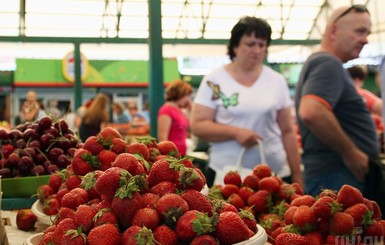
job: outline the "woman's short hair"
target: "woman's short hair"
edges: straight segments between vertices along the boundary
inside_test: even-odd
[[[234,48],[239,46],[240,40],[243,35],[249,35],[254,34],[255,37],[259,38],[266,39],[268,47],[271,41],[271,36],[272,30],[269,24],[263,19],[255,17],[246,16],[246,17],[241,18],[231,31],[231,37],[229,41],[228,47],[228,54],[231,60],[235,59],[235,55]]]
[[[172,82],[167,86],[166,91],[166,101],[176,101],[192,93],[192,88],[190,84],[180,79],[179,79]]]
[[[366,73],[361,67],[357,66],[352,66],[354,67],[351,67],[347,69],[353,79],[358,78],[361,80],[365,80],[366,78]]]

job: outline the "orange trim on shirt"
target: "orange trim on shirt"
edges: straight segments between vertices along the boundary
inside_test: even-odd
[[[302,100],[303,99],[312,99],[317,101],[324,105],[325,107],[331,111],[332,111],[332,106],[324,99],[316,95],[310,94],[303,96]]]

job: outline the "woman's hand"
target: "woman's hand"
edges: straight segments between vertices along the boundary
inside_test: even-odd
[[[236,141],[241,145],[246,148],[249,148],[257,144],[259,140],[262,140],[262,138],[252,130],[246,129],[238,129],[236,134],[235,137]]]

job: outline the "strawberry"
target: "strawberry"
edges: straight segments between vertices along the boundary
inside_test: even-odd
[[[139,163],[138,159],[133,154],[129,153],[122,153],[118,155],[115,160],[112,164],[112,166],[117,167],[119,167],[128,171],[130,174],[135,175],[136,175]]]
[[[93,222],[94,226],[98,226],[103,224],[110,223],[116,225],[118,225],[118,219],[115,214],[110,208],[102,208],[97,212],[93,218]]]
[[[193,189],[198,191],[202,190],[206,183],[206,179],[194,168],[188,168],[185,167],[181,168],[179,173],[179,177],[177,181],[177,186],[178,188],[183,190],[188,189]]]
[[[107,196],[106,197],[111,201],[114,197],[116,192],[121,185],[121,178],[126,178],[130,177],[130,174],[125,170],[121,168],[117,167],[111,167],[102,173],[96,181],[95,186],[96,191],[101,195]]]
[[[329,189],[322,189],[321,193],[318,196],[318,198],[325,197],[323,196],[328,196],[332,198],[334,200],[338,199],[337,198],[337,192],[333,190]]]
[[[48,231],[44,231],[43,237],[42,238],[40,242],[39,241],[39,245],[49,245],[53,244],[53,236],[54,232],[52,231],[46,232]]]
[[[331,218],[330,225],[330,230],[332,234],[341,235],[347,235],[351,234],[354,228],[354,220],[352,216],[346,213],[342,212],[335,212]]]
[[[88,202],[88,195],[87,191],[81,188],[77,188],[73,189],[63,196],[61,203],[62,207],[66,207],[71,208],[75,210],[79,205],[84,204]]]
[[[229,211],[231,212],[238,213],[238,210],[234,205],[230,204],[223,200],[211,200],[213,208],[214,211],[215,209],[215,212],[220,213]]]
[[[234,193],[230,195],[231,196],[227,199],[227,203],[228,202],[233,205],[239,210],[239,209],[243,209],[245,206],[245,202],[239,194]]]
[[[82,181],[79,175],[73,174],[75,175],[72,175],[66,178],[65,184],[67,188],[69,191],[76,188],[80,187]]]
[[[148,176],[148,180],[149,186],[150,188],[155,185],[163,181],[168,181],[173,183],[177,183],[176,182],[179,176],[178,172],[181,165],[174,161],[170,162],[166,159],[162,159],[155,162],[152,166]]]
[[[239,193],[238,193],[244,201],[246,203],[248,198],[254,193],[254,190],[247,186],[244,186],[239,189]]]
[[[232,184],[237,186],[240,187],[242,183],[242,179],[238,171],[230,171],[226,173],[224,177],[224,184]]]
[[[371,221],[372,216],[372,212],[370,212],[368,208],[365,204],[361,203],[357,203],[359,204],[355,204],[344,210],[344,212],[349,214],[353,217],[355,226],[358,227],[362,227],[363,225],[367,225],[369,221]]]
[[[315,231],[307,233],[304,236],[308,242],[308,244],[313,245],[323,245],[324,243],[324,239],[323,235],[319,232],[318,231]]]
[[[177,147],[174,142],[165,140],[167,141],[165,141],[159,142],[157,145],[158,151],[159,149],[160,154],[165,155],[173,156],[174,157],[178,158],[180,157],[180,153]]]
[[[74,173],[78,175],[84,175],[90,172],[99,167],[99,163],[97,162],[96,155],[95,156],[89,151],[85,149],[81,148],[79,148],[75,153],[70,166],[71,166]]]
[[[123,139],[119,138],[113,138],[111,142],[112,143],[111,147],[111,151],[112,151],[117,154],[125,153],[127,150],[127,144]]]
[[[183,158],[179,159],[178,163],[181,164],[187,168],[194,168],[193,160],[192,158],[188,156],[184,156]]]
[[[170,193],[176,193],[177,187],[176,189],[176,184],[169,181],[163,181],[151,187],[150,192],[157,195],[162,196],[165,194]]]
[[[127,152],[133,154],[137,154],[144,158],[147,162],[148,161],[150,157],[149,155],[149,151],[147,147],[147,146],[142,143],[135,142],[128,145]]]
[[[77,228],[78,228],[73,220],[69,218],[65,218],[58,223],[54,232],[52,239],[55,245],[56,244],[61,244],[61,242],[63,239],[63,238],[67,232],[67,231],[72,230],[77,230]]]
[[[154,229],[154,237],[157,243],[164,245],[177,245],[178,243],[177,236],[174,230],[165,225],[161,225]]]
[[[186,212],[178,219],[175,227],[175,231],[179,240],[185,242],[190,242],[194,237],[208,233],[214,232],[214,228],[212,224],[212,219],[205,214],[196,210],[190,210]]]
[[[110,150],[103,149],[97,156],[97,158],[100,163],[100,170],[104,171],[111,167],[115,159],[118,155],[114,152]]]
[[[298,207],[296,206],[290,206],[286,211],[284,214],[284,220],[286,225],[294,224],[293,223],[293,217],[296,212],[298,209]]]
[[[131,226],[124,231],[121,240],[121,244],[124,245],[130,245],[151,244],[156,244],[155,241],[154,235],[151,230],[145,227],[142,228],[138,226]]]
[[[141,199],[141,195],[139,193],[135,191],[135,187],[130,186],[132,187],[124,187],[120,188],[117,192],[117,195],[113,198],[112,203],[112,210],[116,215],[118,219],[120,225],[124,228],[128,228],[131,224],[131,220],[137,211],[138,210],[142,207]]]
[[[157,148],[158,147],[150,147],[148,148],[149,152],[149,161],[154,162],[157,160],[158,160],[160,159],[156,159],[160,156],[161,156],[160,152],[159,151]],[[164,155],[162,155],[162,156],[166,156]]]
[[[181,195],[182,198],[186,201],[188,205],[190,210],[195,210],[212,215],[212,213],[213,209],[209,198],[200,192],[196,190],[188,190]]]
[[[230,195],[235,193],[236,194],[240,193],[239,192],[239,189],[241,189],[237,186],[232,184],[225,184],[221,189],[221,194],[224,199],[226,199],[231,196]]]
[[[251,175],[247,175],[243,180],[242,185],[243,186],[249,187],[255,191],[258,190],[259,177],[253,174],[249,174]]]
[[[89,136],[84,143],[82,148],[88,151],[93,155],[97,156],[103,149],[104,151],[104,147],[102,144],[96,136]]]
[[[293,224],[300,228],[301,231],[305,232],[309,232],[315,229],[317,220],[315,215],[312,209],[305,205],[301,205],[303,206],[299,206],[293,216]]]
[[[292,200],[290,204],[292,205],[290,206],[300,206],[305,205],[309,207],[311,207],[315,202],[315,198],[313,196],[309,195],[302,195],[304,196],[300,196]]]
[[[290,184],[292,185],[294,189],[296,194],[300,195],[304,195],[304,191],[302,186],[300,184],[293,182],[295,183]]]
[[[159,200],[160,196],[160,195],[148,192],[141,195],[142,206],[145,207],[155,208],[155,205],[158,200]]]
[[[30,210],[32,209],[21,209],[17,211],[16,218],[16,224],[18,229],[26,231],[35,229],[35,224],[37,220],[37,216]]]
[[[152,208],[145,207],[138,210],[136,212],[132,218],[131,222],[131,226],[134,226],[145,227],[152,230],[159,226],[160,220],[160,218],[156,210]]]
[[[380,220],[382,216],[382,213],[380,208],[377,202],[372,200],[371,202],[373,207],[373,214],[372,219],[375,220]]]
[[[80,187],[84,188],[88,193],[89,197],[90,200],[94,199],[98,199],[100,198],[100,194],[98,193],[97,192],[95,188],[96,182],[96,180],[100,177],[103,172],[104,171],[97,170],[92,172],[91,172],[81,177],[81,182]]]
[[[208,245],[218,245],[218,241],[212,236],[207,234],[199,236],[195,237],[191,242],[190,245],[203,245],[201,244]]]
[[[61,207],[61,205],[58,199],[56,198],[51,197],[44,202],[43,206],[43,210],[44,214],[51,216],[52,215],[56,215]]]
[[[164,220],[165,224],[170,226],[174,225],[176,220],[182,215],[189,210],[189,208],[188,204],[180,195],[172,193],[171,193],[163,195],[158,201],[157,201],[155,206],[158,213],[161,218],[161,220]]]
[[[50,186],[46,184],[42,184],[44,185],[40,185],[37,189],[37,195],[40,202],[42,203],[49,198],[55,193],[54,189]]]
[[[88,244],[91,245],[101,245],[99,244],[108,245],[120,245],[121,243],[121,235],[118,229],[115,225],[111,224],[105,224],[95,227],[89,232],[88,237]]]
[[[290,184],[285,183],[281,185],[280,185],[277,193],[280,200],[287,200],[285,201],[289,202],[291,201],[291,197],[295,192],[295,191],[294,187]]]
[[[258,184],[258,189],[261,190],[266,190],[270,193],[272,194],[278,192],[279,188],[280,188],[280,184],[279,183],[274,176],[270,176],[260,179],[260,180]]]
[[[59,189],[64,180],[64,173],[60,171],[56,171],[58,172],[53,173],[50,175],[48,185],[54,190],[55,194]]]
[[[261,163],[257,165],[253,168],[253,174],[257,176],[260,179],[267,177],[272,176],[272,171],[270,167],[265,163]]]
[[[271,206],[271,196],[269,192],[265,190],[259,190],[249,197],[247,201],[247,205],[252,206],[253,206],[254,211],[257,213],[263,213],[267,211]]]
[[[342,210],[342,206],[332,198],[329,196],[324,196],[322,197],[321,197],[314,203],[312,207],[315,215],[318,219],[319,218],[326,220],[329,219],[332,214],[334,213]]]
[[[75,210],[74,210],[70,208],[65,207],[61,207],[56,217],[55,224],[57,224],[61,222],[63,220],[67,218],[69,218],[73,220],[75,219]]]
[[[358,203],[363,203],[364,199],[362,194],[359,189],[349,185],[343,185],[340,189],[337,194],[337,201],[342,204],[343,204],[343,208],[345,209]]]
[[[241,209],[239,213],[239,215],[245,224],[246,224],[249,229],[255,233],[257,232],[257,222],[254,215],[253,214],[250,210],[242,209]],[[279,217],[278,218],[279,220]]]
[[[85,234],[81,232],[83,231],[81,230],[80,226],[77,230],[73,229],[68,230],[64,235],[62,238],[61,244],[76,245],[87,245],[87,238]]]
[[[120,138],[121,139],[122,137],[118,130],[114,129],[116,128],[109,127],[105,127],[98,133],[97,138],[103,141],[104,142],[112,142],[112,140],[116,138]]]
[[[75,220],[74,220],[77,226],[80,226],[83,232],[87,234],[92,229],[93,225],[93,221],[94,217],[97,213],[97,210],[94,208],[90,206],[86,205],[81,205],[76,209],[75,214]]]
[[[298,234],[290,233],[280,233],[276,238],[276,245],[311,245],[304,236]]]
[[[369,241],[373,242],[369,244],[383,244],[383,240],[385,235],[385,231],[382,223],[378,221],[375,221],[375,222],[366,227],[362,235],[364,241]]]
[[[218,222],[215,227],[215,233],[217,237],[221,244],[228,245],[247,240],[254,235],[254,231],[253,233],[242,220],[238,214],[233,212],[224,212],[219,214],[219,218]]]

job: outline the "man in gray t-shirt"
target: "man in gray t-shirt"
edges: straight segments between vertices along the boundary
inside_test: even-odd
[[[304,150],[302,160],[305,168],[304,173],[305,190],[308,194],[317,195],[324,188],[338,190],[344,184],[349,184],[358,188],[364,193],[365,187],[364,182],[368,167],[369,159],[377,157],[379,150],[377,134],[373,121],[362,99],[357,93],[349,74],[343,67],[342,64],[352,59],[357,58],[364,45],[368,42],[367,38],[370,33],[371,27],[370,17],[366,8],[361,5],[355,5],[351,7],[341,7],[334,11],[327,23],[319,51],[310,56],[303,66],[295,94],[296,111]]]

